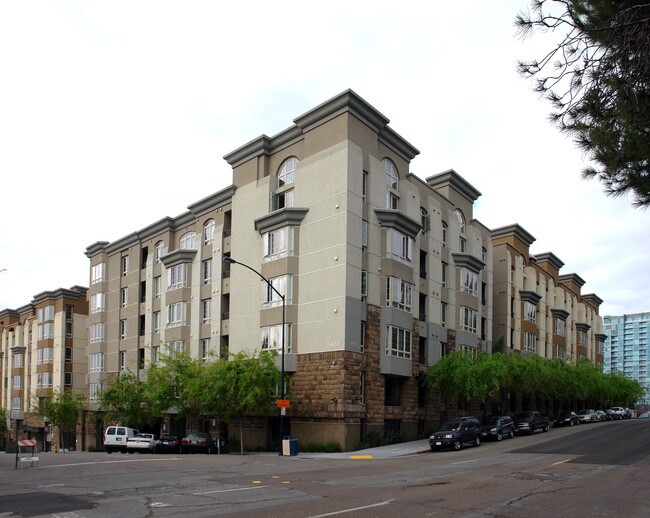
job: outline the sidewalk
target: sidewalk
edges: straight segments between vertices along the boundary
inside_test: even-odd
[[[430,450],[429,439],[423,439],[414,441],[366,449],[352,452],[334,453],[304,453],[300,452],[298,456],[302,458],[317,458],[321,459],[325,458],[338,459],[382,459],[414,455],[426,452]]]

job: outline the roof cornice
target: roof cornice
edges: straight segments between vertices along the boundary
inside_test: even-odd
[[[532,245],[532,243],[537,239],[533,236],[522,227],[518,224],[514,224],[506,226],[491,230],[491,235],[493,239],[503,237],[514,236],[528,246]]]
[[[578,274],[574,273],[570,273],[568,274],[560,275],[558,278],[559,281],[563,283],[569,283],[573,282],[579,286],[582,287],[585,283],[584,279],[581,278]]]
[[[473,203],[483,194],[475,188],[454,170],[450,169],[443,172],[426,178],[427,184],[434,189],[440,188],[448,185],[465,197],[469,201]]]

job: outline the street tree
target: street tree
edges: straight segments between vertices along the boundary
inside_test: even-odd
[[[585,179],[598,179],[604,186],[607,194],[615,197],[625,194],[633,195],[633,206],[646,208],[650,203],[650,3],[644,0],[532,0],[530,11],[517,15],[515,23],[521,34],[527,36],[537,31],[557,33],[558,38],[549,51],[539,59],[519,62],[519,71],[525,77],[535,79],[537,91],[549,100],[554,110],[550,117],[560,130],[570,136],[592,161],[581,173]]]
[[[37,414],[43,418],[47,417],[52,426],[58,428],[60,436],[62,439],[62,448],[69,449],[71,445],[65,443],[66,432],[75,431],[77,425],[79,421],[86,403],[85,397],[81,394],[77,393],[73,393],[69,388],[62,391],[51,391],[44,397],[37,399]]]
[[[205,387],[208,398],[207,406],[213,414],[221,417],[228,421],[236,418],[239,422],[240,440],[240,453],[244,453],[243,429],[244,419],[249,416],[266,416],[272,408],[271,404],[274,399],[280,379],[280,373],[274,360],[277,353],[273,352],[262,351],[258,354],[243,352],[237,353],[228,360],[221,359],[208,364],[207,382]]]
[[[0,438],[4,437],[7,431],[7,411],[4,407],[0,407]]]
[[[159,415],[158,410],[154,404],[146,383],[141,381],[133,373],[125,372],[110,380],[107,387],[100,395],[100,408],[106,412],[109,421],[116,420],[123,421],[125,425],[138,429],[151,425]]]

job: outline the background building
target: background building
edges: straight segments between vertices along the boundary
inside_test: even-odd
[[[15,310],[7,309],[0,311],[0,363],[3,383],[0,392],[0,406],[9,410],[10,422],[10,441],[19,437],[36,438],[43,449],[53,442],[58,443],[60,437],[54,436],[47,420],[36,413],[39,398],[45,397],[50,392],[68,389],[87,395],[87,315],[86,288],[77,286],[39,293],[30,303]],[[75,444],[75,440],[66,440],[66,445]]]
[[[536,239],[518,224],[492,230],[492,237],[494,260],[494,335],[495,349],[502,352],[514,352],[533,353],[549,359],[559,358],[574,362],[586,357],[602,368],[604,347],[603,323],[598,311],[602,300],[594,294],[581,294],[581,288],[586,282],[576,273],[560,274],[563,262],[551,252],[531,255],[528,249]]]
[[[638,402],[646,405],[650,404],[650,379],[648,375],[648,354],[650,350],[650,345],[648,339],[648,333],[650,329],[650,312],[639,313],[616,316],[604,316],[604,332],[606,336],[604,368],[604,372],[618,372],[623,373],[629,377],[638,381],[645,388],[645,395],[643,400]]]

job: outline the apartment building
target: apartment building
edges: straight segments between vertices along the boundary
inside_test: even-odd
[[[74,286],[69,289],[62,288],[37,294],[31,302],[17,309],[5,309],[0,312],[0,363],[2,378],[2,386],[0,392],[0,406],[9,410],[10,426],[10,441],[20,437],[37,438],[41,448],[49,448],[51,443],[58,444],[59,436],[53,434],[46,417],[37,415],[38,399],[46,396],[49,392],[70,389],[78,393],[87,394],[87,304],[85,287]],[[67,446],[75,441],[66,440]]]
[[[638,403],[646,405],[650,405],[650,378],[648,374],[648,357],[650,350],[650,344],[648,340],[648,332],[650,328],[650,312],[642,312],[641,313],[627,314],[615,316],[608,315],[604,316],[604,334],[606,335],[604,361],[604,372],[618,372],[623,373],[630,378],[638,381],[645,388],[645,395]]]
[[[585,282],[577,273],[560,274],[560,270],[565,265],[555,254],[549,252],[532,255],[528,249],[536,239],[517,223],[492,230],[492,237],[494,264],[494,290],[493,297],[494,309],[493,334],[495,350],[503,352],[519,352],[539,355],[547,359],[558,358],[573,362],[586,358],[603,368],[605,338],[602,318],[599,314],[599,307],[603,302],[597,295],[580,293]]]
[[[243,350],[282,350],[283,300],[254,272],[240,265],[222,262],[228,256],[262,274],[285,298],[284,363],[290,407],[286,416],[292,433],[307,442],[336,441],[346,449],[354,448],[369,430],[392,431],[411,437],[438,421],[438,406],[427,401],[421,373],[447,352],[461,348],[492,351],[492,255],[490,230],[474,218],[473,205],[480,193],[453,170],[423,180],[409,172],[410,163],[419,151],[391,128],[386,117],[349,89],[295,119],[293,125],[273,137],[263,135],[224,156],[233,169],[232,185],[188,207],[189,211],[175,218],[166,218],[112,243],[98,242],[86,248],[91,270],[89,330],[89,395],[92,409],[104,381],[124,370],[142,374],[164,344],[200,359],[212,351],[221,357]],[[247,444],[266,445],[279,435],[278,418],[247,426]]]

